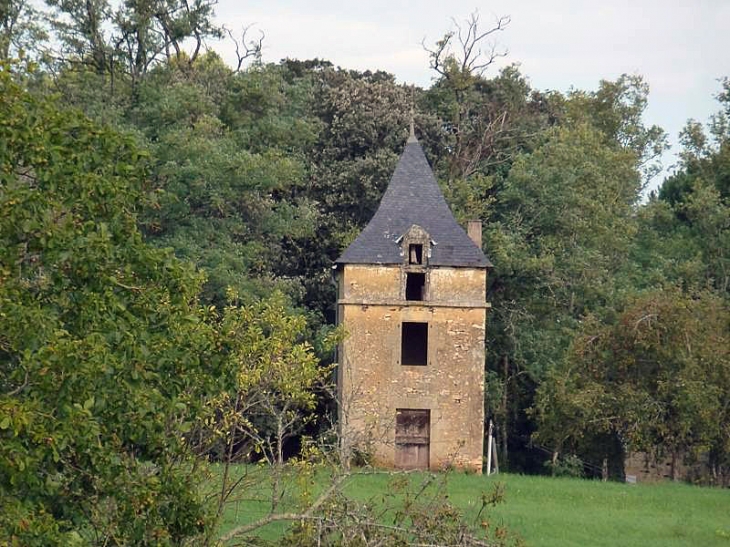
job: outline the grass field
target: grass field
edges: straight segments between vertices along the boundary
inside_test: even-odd
[[[490,477],[455,473],[451,473],[445,482],[450,501],[462,510],[466,519],[473,521],[481,505],[482,493],[491,491],[495,482],[503,482],[505,490],[505,502],[485,513],[493,524],[503,524],[523,538],[528,546],[540,547],[601,546],[657,546],[668,547],[691,546],[706,547],[719,546],[730,547],[730,490],[669,483],[633,485],[584,480],[502,474]],[[250,522],[265,515],[268,509],[268,489],[261,486],[244,488],[245,495],[229,505],[225,515],[222,534],[239,524]],[[392,475],[385,473],[355,475],[345,484],[345,492],[353,498],[380,504],[384,497],[392,496]],[[286,527],[278,522],[261,531],[263,537],[274,540]],[[413,473],[408,476],[413,485],[417,485],[426,479],[427,474]],[[315,479],[314,490],[323,488],[324,478]],[[253,477],[266,471],[246,469]]]

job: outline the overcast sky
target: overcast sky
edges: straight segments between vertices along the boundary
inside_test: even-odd
[[[428,67],[428,55],[421,47],[422,39],[431,45],[452,27],[452,17],[461,22],[477,9],[485,29],[497,16],[509,15],[512,23],[496,39],[509,52],[503,63],[517,63],[535,89],[565,91],[571,88],[594,90],[601,79],[614,79],[623,73],[641,74],[650,85],[649,106],[646,115],[646,124],[658,124],[669,133],[672,150],[665,158],[665,169],[672,165],[677,148],[677,134],[688,118],[704,121],[719,108],[714,98],[720,89],[719,78],[730,74],[730,0],[613,0],[609,2],[570,0],[522,0],[481,2],[457,0],[424,0],[417,2],[398,0],[314,0],[304,1],[282,0],[220,0],[216,9],[218,21],[235,30],[250,25],[265,32],[263,60],[276,62],[285,57],[304,59],[320,57],[344,68],[382,70],[393,73],[399,81],[429,87],[434,74]],[[214,47],[230,62],[235,59],[232,46],[223,42]]]

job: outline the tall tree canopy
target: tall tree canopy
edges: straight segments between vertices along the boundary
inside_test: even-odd
[[[60,108],[54,101],[32,97],[13,81],[9,69],[0,71],[0,141],[4,143],[0,151],[0,466],[3,509],[1,517],[4,539],[27,545],[68,545],[91,542],[137,543],[156,536],[164,543],[174,543],[202,531],[208,518],[199,492],[191,485],[192,466],[181,465],[187,456],[181,425],[195,418],[200,392],[212,381],[207,367],[215,367],[215,361],[203,361],[210,335],[196,304],[201,277],[170,253],[147,245],[137,227],[135,214],[145,193],[146,159],[129,139]]]
[[[559,448],[586,449],[598,436],[608,434],[615,436],[626,450],[647,452],[672,457],[672,474],[676,479],[681,455],[699,456],[708,451],[716,473],[726,473],[730,460],[730,432],[728,428],[730,407],[730,312],[726,302],[711,293],[685,294],[677,288],[646,292],[630,299],[623,310],[611,321],[604,323],[592,317],[585,321],[578,336],[573,340],[568,358],[552,371],[539,390],[536,406],[540,428],[538,438]],[[610,456],[611,445],[606,443],[602,457]]]
[[[297,324],[297,344],[316,340],[324,324],[334,321],[335,288],[331,281],[331,263],[361,230],[374,213],[405,140],[410,118],[457,220],[482,220],[484,249],[495,265],[489,276],[488,297],[493,306],[488,331],[488,412],[497,422],[503,464],[535,469],[526,448],[534,431],[543,439],[552,420],[541,406],[557,372],[576,362],[575,349],[589,323],[610,327],[636,300],[666,289],[678,306],[688,298],[727,299],[730,288],[730,82],[723,80],[719,111],[706,127],[694,120],[685,127],[680,166],[644,204],[640,192],[657,172],[657,159],[666,144],[663,130],[643,123],[649,88],[641,76],[629,75],[599,82],[595,90],[539,91],[515,65],[491,72],[500,47],[487,43],[506,28],[508,17],[485,27],[476,14],[429,47],[435,79],[427,89],[403,85],[384,71],[350,71],[318,59],[262,63],[259,43],[248,44],[237,67],[229,67],[204,44],[222,33],[209,2],[143,0],[116,4],[104,1],[48,0],[46,7],[19,0],[7,0],[0,12],[0,55],[32,58],[36,69],[6,72],[1,152],[8,166],[3,176],[3,312],[8,319],[0,346],[7,356],[6,392],[23,401],[51,356],[28,360],[26,385],[24,356],[84,340],[78,367],[90,381],[106,381],[95,341],[123,367],[157,358],[149,373],[161,405],[175,405],[198,388],[161,380],[182,366],[194,377],[205,360],[211,371],[226,369],[217,390],[236,394],[231,347],[218,327],[237,312],[228,297],[233,292],[247,313],[278,290],[287,302],[307,314],[307,326]],[[99,403],[82,390],[73,401],[94,416]],[[712,331],[691,330],[700,340]],[[606,436],[590,441],[598,448]]]

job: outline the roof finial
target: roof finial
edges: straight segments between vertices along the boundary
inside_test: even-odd
[[[415,132],[414,115],[413,108],[411,108],[410,119],[410,124],[409,137],[407,142],[409,143],[413,142],[417,142],[417,137],[416,139]]]

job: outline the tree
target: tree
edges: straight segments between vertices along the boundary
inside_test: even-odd
[[[112,15],[112,10],[107,0],[92,0],[85,2],[78,0],[48,0],[49,6],[56,8],[55,16],[52,20],[52,25],[62,43],[66,49],[65,54],[73,56],[77,60],[83,63],[88,63],[97,73],[102,74],[113,70],[113,48],[109,42],[110,38],[107,27]]]
[[[190,64],[196,61],[206,38],[221,38],[222,32],[212,21],[214,1],[206,0],[169,0],[129,0],[115,12],[113,20],[116,27],[114,39],[115,49],[133,82],[137,82],[162,55],[166,59],[188,57]],[[192,49],[188,54],[183,50],[184,41],[192,41]]]
[[[633,152],[604,145],[602,134],[587,124],[573,128],[556,128],[545,133],[543,142],[530,154],[523,154],[516,159],[493,206],[500,212],[485,229],[485,246],[496,266],[489,289],[494,308],[490,321],[489,366],[493,377],[502,377],[502,390],[509,389],[509,396],[501,392],[501,408],[493,409],[503,421],[500,425],[501,432],[529,429],[521,410],[530,406],[533,391],[549,371],[561,362],[584,314],[602,309],[622,291],[621,281],[617,278],[629,257],[630,244],[636,231],[632,208],[639,196],[640,182]],[[502,438],[503,453],[507,439]]]
[[[536,407],[539,423],[538,438],[555,444],[556,449],[577,444],[586,437],[599,434],[615,434],[626,451],[644,451],[672,456],[672,477],[678,478],[676,465],[680,457],[710,452],[717,472],[728,474],[728,413],[730,401],[730,310],[722,300],[710,292],[686,294],[675,288],[668,287],[631,297],[615,319],[604,322],[591,318],[586,320],[566,359],[539,389]]]
[[[300,93],[308,95],[307,111],[313,118],[309,126],[313,139],[305,144],[303,159],[308,168],[305,184],[292,188],[292,198],[310,209],[314,235],[293,234],[283,238],[283,257],[276,270],[279,275],[301,280],[304,302],[330,321],[334,320],[333,305],[335,293],[331,280],[331,265],[373,215],[386,187],[406,138],[416,90],[396,83],[392,75],[380,71],[360,73],[333,68],[316,60],[303,64],[286,62],[286,79],[301,83]],[[438,123],[432,115],[418,114],[415,121],[422,133],[433,132]]]
[[[209,354],[213,338],[205,313],[196,306],[201,276],[169,252],[147,246],[136,226],[136,212],[145,196],[146,159],[130,138],[94,124],[75,112],[63,110],[52,100],[32,96],[14,82],[7,66],[0,73],[0,196],[0,414],[0,542],[28,545],[122,544],[178,544],[207,530],[214,523],[195,481],[198,472],[184,435],[204,413],[204,402],[222,362]]]
[[[668,146],[666,139],[666,132],[658,126],[645,127],[643,123],[642,117],[648,103],[649,86],[641,76],[624,74],[614,81],[601,80],[597,92],[571,91],[566,104],[568,120],[574,123],[589,123],[602,133],[607,145],[613,146],[632,151],[636,154],[638,168],[641,172],[645,183],[662,170],[659,160],[662,153]]]
[[[232,367],[236,372],[234,394],[236,410],[243,420],[232,430],[227,442],[229,451],[235,447],[248,458],[253,454],[261,455],[270,465],[283,465],[285,443],[315,417],[313,412],[316,407],[316,392],[327,384],[332,372],[332,367],[320,366],[311,344],[303,339],[306,332],[306,316],[286,311],[283,294],[275,293],[271,298],[243,307],[231,305],[226,308],[221,329],[222,337],[230,342],[227,351]],[[330,341],[326,346],[334,347]]]
[[[196,440],[196,451],[202,455],[210,455],[224,464],[218,506],[218,516],[222,516],[225,503],[239,488],[239,483],[231,478],[231,465],[236,462],[249,462],[262,459],[269,465],[271,512],[277,512],[285,494],[285,455],[295,462],[299,451],[287,449],[287,441],[317,421],[316,409],[318,392],[330,383],[332,367],[321,365],[312,345],[304,339],[307,325],[305,316],[288,309],[283,293],[275,293],[268,299],[246,305],[239,305],[234,291],[229,291],[230,304],[223,311],[219,331],[221,352],[226,356],[226,369],[228,373],[219,393],[212,402],[216,417],[214,421],[202,424],[192,436]],[[323,342],[330,350],[339,337],[334,330]]]
[[[100,75],[108,75],[113,78],[118,73],[126,75],[135,88],[148,70],[162,60],[185,59],[191,64],[197,60],[206,39],[222,37],[222,31],[212,21],[214,3],[208,0],[128,0],[115,9],[105,0],[48,0],[49,5],[55,8],[52,25],[62,46],[59,62],[62,68],[68,63],[86,65]],[[184,47],[186,43],[193,45],[187,51]]]
[[[655,214],[646,220],[646,236],[656,243],[653,248],[642,245],[643,252],[654,256],[665,266],[663,270],[670,280],[698,287],[710,286],[726,296],[730,290],[730,80],[724,79],[723,92],[718,96],[723,109],[712,117],[706,131],[698,122],[690,120],[682,133],[683,150],[680,154],[680,168],[665,180],[651,209]],[[665,232],[671,232],[672,238],[666,237]]]
[[[38,42],[46,38],[46,33],[44,27],[39,23],[40,15],[39,11],[26,0],[1,0],[0,5],[0,60],[7,60],[12,56],[37,52]]]
[[[285,110],[287,95],[275,96],[285,84],[275,70],[255,68],[235,74],[214,54],[206,54],[183,70],[174,61],[151,72],[139,87],[138,100],[128,119],[148,138],[153,160],[152,178],[159,200],[144,212],[145,232],[150,242],[161,247],[172,246],[178,256],[191,260],[208,274],[202,297],[208,302],[225,307],[227,287],[234,289],[244,301],[249,297],[264,297],[277,287],[297,299],[302,295],[298,279],[281,279],[279,265],[287,260],[282,248],[288,238],[312,239],[317,214],[309,202],[297,198],[296,189],[304,186],[306,175],[297,140],[307,129],[306,121],[288,124],[296,115]]]
[[[453,24],[455,29],[448,32],[430,49],[423,43],[423,47],[429,54],[431,67],[440,77],[428,92],[427,98],[442,119],[451,142],[447,145],[450,150],[446,183],[449,188],[459,179],[465,179],[478,172],[484,158],[491,158],[495,151],[494,143],[506,128],[507,112],[491,109],[493,102],[486,98],[482,86],[485,82],[483,75],[496,59],[506,55],[506,51],[499,51],[496,44],[486,41],[496,33],[503,31],[510,22],[510,18],[505,16],[497,18],[493,26],[484,31],[480,29],[480,16],[475,12],[461,25],[454,19]]]
[[[429,49],[423,41],[422,47],[430,54],[430,67],[447,80],[468,79],[474,76],[481,76],[497,59],[506,55],[506,51],[499,51],[496,43],[486,41],[493,35],[505,29],[509,24],[511,20],[509,16],[503,16],[496,18],[494,24],[486,30],[480,30],[480,17],[478,12],[473,12],[466,21],[462,24],[453,19],[454,30],[447,32],[442,39],[438,41],[433,49]]]
[[[697,120],[689,120],[680,135],[683,148],[680,154],[680,169],[665,180],[659,191],[659,198],[674,206],[683,201],[687,195],[691,193],[691,186],[696,179],[702,179],[716,188],[722,198],[727,200],[730,196],[730,79],[725,78],[721,81],[722,91],[717,97],[722,109],[711,117],[706,128]]]

